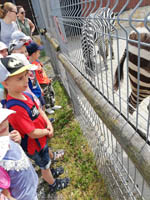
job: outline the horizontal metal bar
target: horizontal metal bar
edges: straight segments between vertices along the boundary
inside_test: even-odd
[[[60,50],[60,46],[55,38],[51,37],[49,33],[46,33],[45,35],[47,39],[51,44],[56,51],[59,51]]]

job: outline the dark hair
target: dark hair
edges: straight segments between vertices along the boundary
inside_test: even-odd
[[[3,4],[0,4],[0,18],[2,18],[3,19],[6,15],[8,11],[12,11],[14,6],[16,6],[16,5],[10,2],[7,2]]]
[[[20,9],[24,7],[20,5],[18,5],[17,8],[17,13],[19,13]]]

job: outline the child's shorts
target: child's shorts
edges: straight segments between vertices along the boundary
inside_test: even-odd
[[[39,152],[36,151],[34,154],[35,155],[29,155],[28,153],[29,158],[30,158],[35,161],[36,165],[37,165],[42,169],[48,169],[50,167],[51,163],[51,159],[50,159],[48,146],[46,143],[46,146]]]

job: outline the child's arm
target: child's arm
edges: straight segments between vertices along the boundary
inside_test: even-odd
[[[27,135],[29,135],[29,137],[34,138],[40,138],[44,136],[49,136],[49,132],[51,132],[46,128],[44,129],[35,129]]]
[[[50,121],[45,113],[46,112],[42,112],[44,111],[40,108],[38,109],[44,120],[45,120],[47,124],[47,128],[49,131],[48,137],[50,138],[53,137],[53,127]]]
[[[12,197],[8,189],[4,189],[1,193],[5,195],[9,200],[16,200],[16,199]]]

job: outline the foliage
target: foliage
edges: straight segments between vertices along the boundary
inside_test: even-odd
[[[59,149],[65,149],[65,155],[64,160],[56,163],[55,166],[60,166],[61,165],[65,168],[65,172],[61,177],[70,177],[70,185],[65,189],[61,192],[65,200],[109,200],[111,199],[108,193],[103,180],[96,167],[93,155],[87,143],[86,139],[83,135],[81,130],[79,124],[74,117],[72,106],[70,101],[63,86],[57,80],[53,84],[54,89],[56,93],[56,104],[63,107],[59,110],[55,111],[54,133],[54,137],[50,140],[49,144],[54,150]]]

